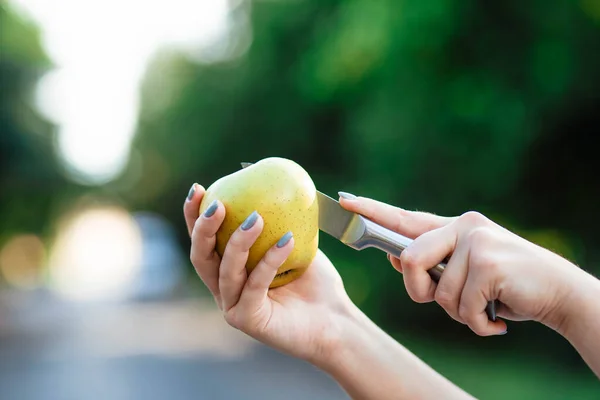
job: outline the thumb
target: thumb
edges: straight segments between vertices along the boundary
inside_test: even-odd
[[[340,198],[340,205],[348,210],[362,215],[376,223],[396,232],[413,239],[429,231],[440,228],[447,225],[455,220],[455,218],[438,216],[433,214],[423,212],[409,211],[381,202],[368,198],[355,196],[349,193],[339,192]]]

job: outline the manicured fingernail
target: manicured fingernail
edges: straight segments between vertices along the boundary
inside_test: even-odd
[[[276,246],[279,248],[281,248],[285,246],[291,239],[293,236],[292,232],[290,231],[289,231],[281,237]]]
[[[196,190],[196,184],[194,183],[190,189],[188,193],[187,199],[188,201],[192,199]]]
[[[507,334],[507,330],[503,331],[505,332],[499,333],[499,335],[503,335]]]
[[[242,230],[246,231],[253,227],[255,224],[258,218],[258,214],[255,210],[253,213],[248,216],[246,220],[242,223],[241,228]]]
[[[213,216],[218,208],[218,202],[217,200],[213,200],[213,201],[206,210],[205,209],[204,216],[205,218],[209,218]]]
[[[355,200],[357,197],[354,195],[350,193],[340,191],[339,193],[338,191],[339,196],[343,198],[343,199],[350,200]]]

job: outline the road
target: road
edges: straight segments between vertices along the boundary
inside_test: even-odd
[[[148,302],[83,305],[63,302],[46,293],[29,294],[3,291],[0,295],[0,399],[19,400],[84,400],[233,399],[331,399],[335,400],[348,398],[333,380],[310,365],[269,349],[227,326],[211,303],[196,299]]]

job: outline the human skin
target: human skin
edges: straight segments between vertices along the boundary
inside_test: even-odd
[[[340,276],[325,254],[320,251],[302,277],[282,287],[269,290],[269,284],[294,246],[293,237],[285,237],[269,251],[249,275],[245,267],[249,249],[264,228],[261,216],[251,216],[231,237],[222,258],[215,252],[215,235],[225,215],[225,207],[220,203],[209,213],[199,215],[199,205],[205,190],[195,183],[184,205],[184,213],[191,240],[191,260],[199,276],[211,292],[226,321],[233,327],[266,344],[292,356],[306,360],[329,373],[353,399],[423,399],[436,398],[463,399],[472,397],[442,376],[379,328],[352,303],[345,291]],[[560,332],[573,344],[596,373],[600,371],[598,346],[594,343],[593,332],[600,332],[599,311],[593,300],[600,294],[598,281],[561,257],[521,239],[476,213],[469,213],[457,218],[438,217],[430,214],[410,212],[368,199],[351,197],[341,200],[341,204],[415,240],[399,259],[390,258],[393,266],[403,274],[406,287],[413,300],[421,302],[437,300],[454,319],[468,325],[478,335],[494,335],[506,332],[505,321],[489,322],[484,312],[486,300],[498,298],[504,305],[497,312],[501,318],[517,320],[534,319]],[[451,254],[451,258],[439,284],[432,282],[426,270]]]
[[[497,299],[501,304],[496,314],[501,318],[514,321],[532,320],[543,324],[559,333],[570,341],[596,375],[600,377],[600,345],[598,341],[600,324],[600,281],[574,264],[552,252],[528,241],[504,228],[477,212],[469,212],[454,218],[441,217],[430,214],[411,212],[367,198],[362,198],[342,193],[341,205],[351,211],[359,213],[391,229],[416,239],[398,258],[390,257],[391,264],[403,275],[406,289],[413,300],[420,303],[435,301],[455,320],[469,326],[477,335],[485,336],[506,333],[506,323],[502,320],[490,322],[484,310],[488,301]],[[438,284],[433,282],[427,271],[441,261],[451,254],[447,267]]]

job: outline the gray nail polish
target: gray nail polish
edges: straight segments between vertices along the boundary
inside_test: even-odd
[[[503,335],[507,334],[507,330],[505,330],[505,331],[499,334],[499,335]]]
[[[188,193],[187,200],[191,200],[194,195],[196,188],[196,184],[193,184]]]
[[[205,218],[209,218],[213,216],[218,208],[218,202],[217,200],[213,200],[213,201],[206,210],[205,209],[204,216]]]
[[[351,200],[353,200],[357,198],[356,196],[350,193],[340,191],[339,193],[338,191],[338,195],[344,199]]]
[[[242,230],[246,231],[252,228],[255,224],[258,218],[258,214],[255,210],[253,213],[248,216],[246,220],[242,223],[241,228]]]
[[[289,231],[280,238],[276,245],[278,248],[282,248],[283,247],[290,241],[293,236],[292,232],[290,231]]]

